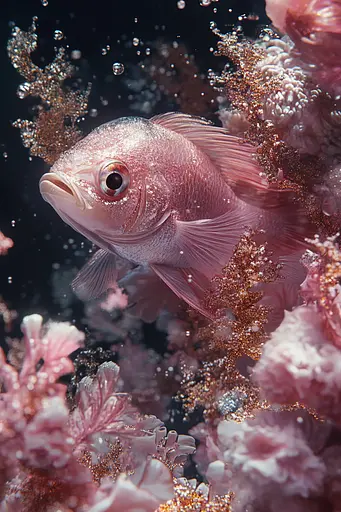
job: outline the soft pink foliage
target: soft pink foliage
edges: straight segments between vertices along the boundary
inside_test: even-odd
[[[9,249],[13,247],[14,243],[13,244],[13,240],[7,237],[0,231],[0,255],[6,255]]]
[[[324,463],[313,452],[296,420],[296,415],[282,417],[279,413],[260,413],[254,420],[249,420],[239,424],[228,421],[223,421],[218,424],[217,430],[218,442],[221,451],[219,459],[209,465],[207,475],[212,491],[221,495],[229,488],[236,492],[236,510],[245,510],[245,506],[256,501],[261,497],[265,511],[266,503],[272,500],[274,496],[282,495],[284,500],[288,497],[308,498],[321,492],[326,471]]]
[[[314,66],[312,73],[317,81],[326,88],[334,92],[339,93],[341,89],[341,66],[339,60],[341,49],[341,0],[266,0],[266,7],[267,13],[274,25],[291,38],[299,52],[302,60]]]
[[[22,328],[24,335],[25,357],[22,368],[19,372],[6,362],[3,352],[0,348],[0,382],[3,386],[0,404],[0,437],[1,475],[3,483],[17,472],[19,461],[34,467],[44,468],[46,464],[54,468],[67,464],[71,449],[67,442],[67,410],[64,402],[65,392],[65,387],[55,381],[62,375],[73,370],[73,363],[66,357],[83,343],[84,335],[73,326],[62,323],[50,323],[42,330],[42,317],[38,315],[32,315],[24,318]],[[42,360],[42,364],[38,372],[35,365]]]
[[[105,300],[101,302],[100,307],[105,311],[111,312],[115,309],[125,309],[128,304],[128,296],[123,292],[121,288],[117,287],[116,289],[110,290]]]
[[[142,430],[147,431],[152,431],[155,427],[159,426],[161,422],[154,417],[149,417],[148,420],[143,420],[138,413],[137,409],[132,406],[130,396],[125,393],[115,393],[119,375],[119,369],[117,365],[109,362],[101,364],[95,378],[86,377],[80,382],[76,396],[76,402],[77,406],[70,415],[70,423],[69,428],[78,446],[91,444],[93,436],[98,433],[116,436],[131,437],[141,433]]]
[[[39,315],[30,315],[29,317],[25,317],[22,324],[22,330],[24,334],[25,354],[25,359],[20,374],[21,383],[31,377],[36,375],[36,366],[39,361],[43,359],[43,363],[37,375],[42,385],[45,380],[49,383],[55,382],[61,376],[73,371],[73,364],[67,356],[83,345],[85,336],[73,326],[68,323],[49,322],[43,330],[42,325],[43,318]]]
[[[171,473],[164,464],[157,460],[150,459],[130,478],[124,475],[120,475],[114,483],[108,480],[103,481],[95,496],[95,502],[88,512],[154,512],[160,504],[173,498],[174,493],[173,488],[173,481]]]
[[[22,454],[16,456],[29,467],[44,469],[50,467],[58,468],[66,465],[71,455],[74,445],[74,439],[68,435],[68,418],[69,412],[64,401],[61,397],[53,397],[49,400],[44,400],[41,408],[26,427],[23,434],[24,440],[24,449]]]
[[[320,413],[338,422],[341,422],[341,413],[339,405],[341,398],[341,351],[326,339],[323,329],[323,321],[315,305],[297,307],[293,312],[286,312],[284,320],[265,345],[261,358],[253,370],[253,376],[255,383],[259,385],[264,398],[276,403],[286,404],[302,402],[308,407],[314,408]]]
[[[63,489],[62,499],[45,510],[90,510],[94,512],[105,511],[131,511],[152,512],[162,503],[173,497],[173,475],[179,475],[187,458],[195,449],[194,439],[163,428],[160,420],[153,416],[142,416],[132,404],[130,395],[118,391],[119,379],[119,367],[114,363],[105,363],[100,366],[95,377],[86,377],[80,382],[76,395],[76,406],[70,414],[65,399],[66,386],[56,383],[60,376],[73,370],[73,365],[68,355],[83,344],[84,334],[69,324],[50,322],[43,327],[41,315],[32,315],[23,319],[22,329],[24,333],[24,359],[20,372],[6,362],[4,353],[0,350],[0,384],[4,387],[0,397],[0,495],[6,494],[0,511],[31,510],[28,500],[42,499],[42,493],[48,492],[49,482],[57,482],[57,488]],[[118,462],[123,470],[129,470],[129,477],[122,473],[117,479],[107,479],[97,488],[89,470],[79,462],[85,452],[89,453],[94,464],[100,464],[114,442],[120,440],[123,451]],[[39,478],[44,478],[46,489],[35,483],[34,471],[38,471]],[[28,498],[26,489],[30,489]]]

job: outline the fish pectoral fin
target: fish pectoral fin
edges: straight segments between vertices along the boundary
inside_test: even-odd
[[[255,158],[256,148],[237,137],[231,135],[222,127],[216,126],[202,118],[180,113],[171,112],[153,117],[151,121],[179,134],[186,138],[207,155],[221,173],[222,177],[233,190],[237,196],[246,202],[267,209],[277,208],[288,200],[288,196],[292,196],[292,191],[280,189],[274,185],[270,186],[266,178],[264,171]]]
[[[192,307],[208,318],[213,319],[214,315],[205,307],[204,302],[205,297],[210,285],[210,281],[202,273],[195,269],[189,268],[182,268],[172,267],[161,264],[152,264],[151,267],[154,271],[178,297],[188,303]]]
[[[78,297],[83,300],[89,300],[97,298],[111,287],[116,286],[117,280],[124,271],[128,269],[130,265],[128,261],[113,253],[100,249],[90,259],[79,272],[71,285],[73,290]]]
[[[220,216],[215,218],[193,221],[176,221],[176,242],[180,252],[183,254],[189,266],[198,270],[208,278],[212,278],[215,273],[220,272],[222,268],[229,260],[233,253],[235,247],[243,232],[255,224],[255,211],[245,205],[241,207],[234,208]]]

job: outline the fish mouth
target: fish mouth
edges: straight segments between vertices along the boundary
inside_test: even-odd
[[[44,200],[50,203],[55,199],[59,197],[63,200],[70,200],[78,206],[82,211],[91,207],[89,206],[75,184],[71,180],[68,176],[63,173],[48,172],[42,176],[39,183],[40,192]]]

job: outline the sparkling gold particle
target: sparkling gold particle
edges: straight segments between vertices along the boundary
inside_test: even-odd
[[[79,118],[86,114],[90,85],[83,91],[63,90],[64,81],[73,75],[73,66],[65,59],[65,52],[63,48],[59,49],[53,62],[43,69],[32,63],[31,54],[37,47],[36,24],[34,20],[30,29],[26,32],[17,27],[13,29],[12,36],[8,42],[7,50],[13,66],[26,80],[18,87],[18,95],[21,99],[31,96],[40,99],[40,103],[36,106],[37,117],[32,121],[18,119],[13,125],[21,129],[21,135],[24,146],[29,148],[31,155],[44,159],[48,164],[52,164],[57,160],[61,153],[73,146],[81,137],[81,133],[76,125]]]
[[[123,452],[122,444],[118,441],[109,445],[109,452],[100,457],[97,463],[92,463],[92,456],[90,452],[86,451],[83,453],[79,460],[79,462],[89,468],[92,474],[93,478],[95,482],[100,483],[104,477],[109,477],[115,480],[122,471],[122,467],[120,461],[120,457]]]
[[[232,492],[223,496],[218,496],[211,499],[205,494],[200,492],[200,490],[193,487],[188,483],[177,483],[176,481],[174,488],[175,494],[175,498],[162,505],[158,508],[157,512],[231,512],[231,508]]]

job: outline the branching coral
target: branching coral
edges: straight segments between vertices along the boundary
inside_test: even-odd
[[[219,414],[228,415],[235,419],[241,418],[250,413],[254,407],[259,405],[257,390],[253,389],[246,374],[241,369],[259,358],[265,337],[265,326],[270,308],[259,303],[264,292],[254,289],[256,285],[274,282],[279,276],[280,266],[273,261],[264,244],[258,244],[254,239],[254,233],[247,233],[240,240],[229,263],[223,270],[221,275],[214,278],[212,284],[212,291],[207,300],[207,305],[213,311],[222,313],[218,319],[206,327],[201,327],[195,335],[194,342],[200,346],[200,357],[202,364],[198,371],[184,380],[182,385],[188,407],[192,410],[199,405],[204,406],[206,415],[210,416]]]
[[[313,242],[320,255],[305,259],[309,274],[302,286],[302,294],[308,304],[300,306],[290,313],[286,312],[284,320],[265,345],[261,359],[254,368],[253,377],[262,390],[262,395],[274,402],[287,404],[300,401],[320,414],[340,423],[341,419],[338,405],[341,391],[339,378],[341,361],[340,342],[340,312],[339,303],[340,253],[332,238],[321,244],[318,239]]]
[[[308,272],[299,296],[284,285],[298,261],[287,270],[278,265],[265,242],[266,233],[247,233],[242,236],[227,266],[212,281],[212,288],[205,305],[216,318],[211,324],[192,311],[168,320],[168,353],[164,356],[137,344],[145,312],[142,307],[126,312],[127,296],[119,289],[112,290],[107,297],[86,305],[87,324],[101,340],[121,342],[109,350],[87,346],[72,363],[68,356],[83,344],[84,335],[73,326],[51,322],[42,328],[42,318],[36,314],[23,320],[24,344],[14,340],[8,356],[0,352],[1,395],[0,400],[1,510],[62,510],[75,511],[208,512],[235,511],[274,512],[337,511],[341,494],[340,466],[341,330],[340,286],[341,264],[338,235],[323,242],[317,237],[302,260]],[[220,114],[226,129],[252,143],[265,176],[279,188],[290,189],[312,219],[317,232],[336,234],[340,223],[340,129],[339,66],[336,56],[339,45],[339,1],[285,3],[268,0],[267,10],[275,25],[288,34],[283,39],[267,28],[258,42],[241,39],[238,32],[219,36],[218,54],[231,61],[215,84],[224,88],[231,107]],[[66,92],[61,85],[72,71],[61,50],[52,64],[43,70],[32,64],[30,55],[36,46],[35,24],[27,34],[16,28],[8,48],[14,66],[25,76],[26,82],[18,88],[21,98],[29,94],[41,98],[36,123],[21,121],[23,140],[33,153],[51,162],[80,136],[76,128],[77,119],[86,111],[88,91]],[[210,109],[216,94],[203,83],[195,64],[182,45],[162,46],[147,70],[167,95],[176,96],[176,102],[190,113],[201,113]],[[143,415],[155,411],[163,418],[171,393],[177,390],[180,381],[181,389],[177,396],[189,413],[201,407],[204,418],[189,432],[200,442],[194,460],[207,485],[182,478],[185,463],[195,451],[194,437],[167,430],[157,417]],[[68,410],[65,386],[58,380],[72,372]],[[111,360],[114,356],[120,361],[121,369]],[[69,118],[72,126],[65,126],[65,117]],[[52,130],[58,134],[51,143]],[[134,343],[127,334],[135,333]],[[129,278],[123,283],[129,288]]]
[[[35,121],[17,120],[13,125],[21,129],[21,134],[24,146],[30,148],[31,155],[43,158],[47,163],[51,164],[66,150],[75,144],[81,137],[81,133],[77,127],[77,120],[83,115],[87,113],[87,105],[90,87],[82,91],[64,91],[63,82],[73,74],[73,67],[65,59],[65,52],[63,48],[59,50],[53,62],[42,70],[31,61],[31,54],[37,47],[36,20],[34,20],[30,30],[26,33],[16,26],[13,30],[12,37],[8,43],[8,53],[14,66],[27,81],[19,86],[18,95],[21,99],[30,96],[41,98],[41,103],[37,107],[37,117]]]
[[[95,378],[85,377],[80,383],[77,390],[74,409],[69,413],[65,400],[66,386],[58,383],[57,379],[73,370],[73,365],[68,356],[83,343],[84,335],[73,326],[65,323],[50,323],[42,328],[42,318],[37,314],[23,319],[24,345],[24,358],[19,371],[6,362],[5,355],[1,352],[0,373],[3,392],[0,396],[0,414],[1,490],[3,497],[3,510],[15,510],[20,502],[22,511],[45,510],[49,507],[63,506],[70,510],[107,510],[134,510],[137,506],[145,512],[154,510],[163,502],[173,498],[172,472],[178,475],[187,459],[187,455],[194,452],[194,440],[189,436],[180,436],[161,427],[161,422],[153,416],[141,416],[132,404],[129,395],[116,391],[120,371],[116,364],[110,362],[100,365]]]

